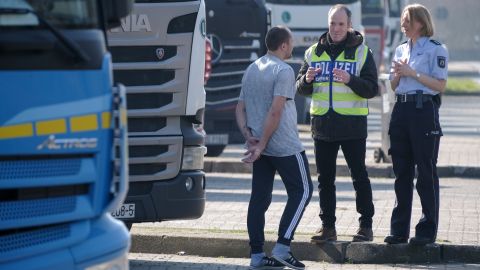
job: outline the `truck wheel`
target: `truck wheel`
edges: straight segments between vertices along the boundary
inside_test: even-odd
[[[384,154],[382,149],[380,148],[378,148],[374,150],[374,159],[375,163],[380,163],[384,157]]]
[[[226,146],[227,145],[207,145],[207,152],[206,156],[211,157],[216,157],[222,154]]]
[[[309,117],[307,107],[307,99],[303,96],[296,94],[295,98],[295,102],[297,113],[297,123],[300,124],[308,124],[309,122]]]

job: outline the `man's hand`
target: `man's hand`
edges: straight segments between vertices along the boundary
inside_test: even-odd
[[[307,83],[311,83],[314,79],[316,75],[322,71],[322,69],[321,68],[317,68],[309,67],[305,75],[305,80]]]
[[[257,143],[254,145],[250,146],[246,152],[244,153],[244,157],[241,161],[245,163],[252,163],[256,161],[261,155],[264,149],[264,147]]]
[[[333,68],[334,81],[337,82],[338,82],[346,84],[350,82],[351,76],[348,72],[342,69]]]

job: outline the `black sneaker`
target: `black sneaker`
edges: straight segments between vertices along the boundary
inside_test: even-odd
[[[284,265],[278,261],[270,257],[264,256],[261,261],[260,264],[255,266],[251,265],[250,265],[249,269],[251,270],[270,269],[283,269],[284,267]]]
[[[290,268],[298,270],[302,270],[305,269],[305,265],[296,259],[290,251],[289,253],[289,257],[285,259],[275,255],[272,256],[274,259],[286,266]]]

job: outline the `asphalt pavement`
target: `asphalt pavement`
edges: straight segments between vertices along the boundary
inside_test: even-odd
[[[129,256],[131,270],[182,270],[186,269],[205,270],[248,270],[249,260],[244,258],[207,257],[170,254],[147,254],[131,253]],[[480,265],[476,264],[463,264],[455,263],[433,264],[334,264],[323,262],[304,261],[307,269],[312,270],[363,270],[367,269],[376,270],[399,270],[422,269],[450,270],[480,269]]]

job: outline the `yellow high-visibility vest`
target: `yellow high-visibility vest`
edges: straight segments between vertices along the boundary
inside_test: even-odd
[[[313,89],[310,110],[310,115],[322,115],[326,114],[330,107],[330,99],[333,110],[338,113],[344,115],[368,115],[369,112],[367,99],[361,97],[356,94],[347,86],[343,83],[333,81],[333,68],[337,68],[345,70],[353,75],[358,76],[366,60],[368,49],[366,45],[362,44],[356,48],[354,59],[345,59],[345,52],[343,52],[333,61],[325,51],[319,56],[314,53],[318,44],[313,44],[305,53],[305,59],[310,66],[316,68],[320,67],[322,70],[320,74],[317,74],[313,82]]]

